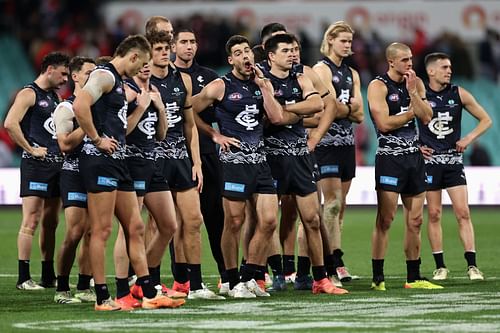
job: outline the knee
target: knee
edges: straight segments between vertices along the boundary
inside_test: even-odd
[[[442,214],[442,209],[440,208],[429,208],[428,212],[429,222],[430,223],[435,224],[440,223]]]
[[[471,218],[469,209],[465,208],[459,208],[461,209],[457,209],[455,213],[457,221],[458,221],[459,225],[464,225],[470,223]]]
[[[79,226],[73,226],[71,230],[69,230],[67,240],[68,240],[73,244],[78,244],[78,243],[82,238],[84,234],[85,229]]]
[[[420,231],[421,227],[423,223],[423,218],[422,214],[417,214],[419,215],[409,218],[408,224],[410,224],[407,226],[416,232]]]
[[[377,229],[383,232],[387,232],[389,230],[392,223],[394,219],[394,216],[392,215],[388,215],[386,216],[378,216],[376,227]]]
[[[320,219],[319,214],[312,214],[314,215],[304,217],[303,222],[304,227],[308,229],[309,230],[313,230],[315,231],[319,230],[320,226]]]
[[[183,221],[183,226],[184,232],[191,234],[195,234],[200,233],[202,224],[203,224],[203,218],[201,214],[202,213],[191,216],[187,219],[188,220]]]
[[[112,225],[105,225],[107,226],[94,227],[90,236],[90,239],[99,239],[103,241],[106,241],[110,236],[112,232]]]
[[[177,228],[177,223],[173,222],[175,223],[168,223],[157,226],[154,228],[158,228],[159,233],[163,236],[167,236],[171,237],[177,231],[178,227]]]
[[[228,230],[230,233],[237,234],[239,233],[244,222],[244,217],[240,216],[235,216],[227,219],[224,229]]]
[[[274,217],[276,216],[270,216],[263,219],[259,223],[259,228],[263,233],[271,235],[273,234],[277,226],[277,219]]]
[[[139,218],[138,220],[134,221],[131,222],[128,228],[128,237],[132,238],[135,237],[143,237],[145,229],[144,224]]]

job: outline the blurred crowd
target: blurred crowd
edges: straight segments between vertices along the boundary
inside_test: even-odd
[[[111,54],[120,41],[129,34],[143,33],[144,23],[121,19],[111,26],[107,26],[101,12],[103,1],[96,0],[76,1],[52,0],[2,0],[0,4],[0,32],[16,36],[22,44],[33,64],[34,71],[37,73],[42,57],[53,50],[62,50],[71,55],[83,55],[93,57]],[[449,53],[454,63],[454,75],[467,79],[486,78],[496,82],[500,79],[500,32],[490,29],[485,30],[484,39],[478,43],[468,43],[452,32],[443,31],[441,35],[431,39],[421,30],[416,27],[413,40],[403,41],[412,47],[414,58],[414,66],[419,76],[425,76],[423,57],[426,53],[439,51]],[[252,29],[244,22],[232,17],[193,15],[189,18],[181,19],[170,17],[174,27],[191,27],[197,36],[198,44],[198,63],[219,70],[226,65],[225,43],[230,36],[236,34],[245,35],[256,44],[260,43],[258,29]],[[384,52],[386,47],[391,41],[384,40],[374,31],[365,32],[354,27],[356,31],[353,42],[353,56],[348,59],[348,63],[359,71],[364,87],[378,74],[385,72],[387,68]],[[302,31],[296,31],[302,42],[302,63],[313,64],[320,58],[319,50],[320,40],[314,40]],[[359,128],[361,138],[367,138],[366,129]],[[0,150],[2,146],[10,146],[9,142],[0,144]],[[324,22],[325,29],[332,22]],[[366,146],[365,142],[360,142],[361,147]],[[361,156],[358,163],[364,163]],[[62,91],[63,97],[69,92]],[[0,143],[4,136],[0,134]],[[0,133],[4,130],[0,126]]]

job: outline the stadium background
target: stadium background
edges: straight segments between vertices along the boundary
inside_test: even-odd
[[[65,332],[102,332],[131,331],[135,332],[250,331],[297,331],[404,332],[413,331],[452,332],[500,332],[500,274],[498,249],[500,188],[500,154],[495,153],[500,139],[499,104],[500,36],[500,8],[497,1],[234,1],[203,2],[185,1],[124,1],[0,0],[0,167],[14,167],[0,170],[0,206],[7,197],[18,201],[18,153],[1,125],[16,90],[36,77],[42,56],[53,50],[64,50],[69,53],[93,56],[109,55],[120,40],[128,34],[142,32],[145,20],[150,15],[163,15],[173,20],[174,26],[191,25],[195,31],[199,41],[198,61],[223,73],[227,70],[223,46],[228,36],[237,33],[247,35],[257,44],[260,26],[273,21],[281,21],[302,38],[304,63],[313,64],[319,57],[319,45],[325,25],[344,18],[356,28],[353,47],[355,55],[348,61],[361,72],[364,88],[375,75],[386,70],[383,52],[387,44],[393,41],[404,41],[412,47],[419,76],[423,77],[421,58],[425,53],[439,50],[451,53],[454,66],[454,79],[472,92],[493,118],[493,127],[479,140],[490,156],[493,167],[482,169],[467,166],[465,171],[474,173],[474,179],[468,175],[471,203],[492,203],[495,207],[473,208],[479,264],[487,278],[484,283],[473,284],[466,280],[462,249],[453,212],[448,208],[444,209],[443,225],[448,267],[452,277],[443,291],[432,295],[425,291],[409,292],[401,287],[404,280],[403,228],[401,212],[396,217],[386,260],[386,270],[389,290],[386,294],[374,296],[368,289],[370,277],[370,236],[376,212],[373,207],[351,208],[346,211],[343,242],[351,270],[362,278],[346,287],[352,292],[342,299],[288,291],[264,301],[190,302],[182,309],[144,313],[118,313],[111,316],[94,313],[92,306],[63,307],[52,302],[53,290],[30,294],[16,291],[16,240],[21,214],[20,207],[0,208],[0,298],[0,332],[52,331]],[[366,171],[371,179],[375,140],[373,126],[367,116],[365,126],[357,129],[363,144],[361,163],[368,165]],[[203,269],[205,280],[212,288],[217,282],[217,273],[204,232]],[[355,185],[364,190],[359,199],[373,201],[374,189],[359,176],[354,181],[348,202],[355,196]],[[423,229],[422,253],[424,274],[429,276],[434,268],[429,246]],[[38,279],[40,254],[35,244],[32,259],[32,275]],[[170,284],[169,259],[166,255],[162,266]],[[463,131],[473,128],[474,120],[465,117]],[[59,226],[57,236],[58,248],[64,233],[64,226]],[[112,274],[112,261],[107,260],[108,274]],[[108,245],[109,259],[112,247]]]
[[[303,63],[313,65],[320,57],[319,48],[324,30],[331,23],[338,20],[347,20],[356,30],[353,42],[354,55],[347,60],[361,75],[364,96],[367,84],[378,74],[385,72],[387,68],[384,53],[385,48],[390,42],[401,41],[411,46],[414,57],[414,66],[420,78],[426,77],[422,59],[428,52],[443,51],[451,55],[454,68],[453,81],[467,87],[493,118],[493,127],[466,151],[465,165],[487,165],[500,166],[500,154],[496,154],[497,144],[500,140],[499,91],[500,69],[500,8],[497,1],[276,1],[124,1],[2,0],[0,4],[0,50],[0,116],[1,124],[16,92],[37,75],[42,57],[52,50],[62,50],[72,55],[84,55],[94,57],[111,54],[118,43],[127,35],[143,32],[145,20],[152,15],[162,15],[168,17],[175,27],[188,26],[195,31],[198,41],[198,62],[223,74],[228,70],[224,46],[228,37],[234,34],[247,35],[254,44],[259,43],[259,33],[262,26],[270,22],[281,22],[301,38]],[[356,127],[357,153],[357,165],[373,166],[376,146],[376,139],[372,123],[367,115],[364,123]],[[470,189],[476,204],[500,204],[500,184],[484,177],[484,172],[495,175],[496,169],[478,170],[467,167],[468,173],[473,173],[484,182]],[[0,124],[0,168],[18,167],[20,151],[10,139],[4,128]],[[17,198],[15,178],[9,177],[6,170],[0,170],[0,204],[12,203],[11,197]],[[476,124],[475,120],[465,113],[462,127],[464,132],[471,130]],[[363,203],[366,196],[355,188],[351,192],[355,203]],[[371,168],[359,169],[360,179],[371,180]],[[59,92],[66,97],[70,91],[66,88]],[[366,116],[368,111],[364,98]]]

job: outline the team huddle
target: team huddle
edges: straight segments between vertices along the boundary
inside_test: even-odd
[[[196,63],[196,35],[188,28],[174,29],[166,18],[154,15],[146,24],[146,34],[129,36],[119,44],[113,57],[90,58],[79,56],[72,58],[56,51],[45,56],[39,77],[19,91],[4,124],[14,141],[24,149],[21,164],[22,221],[18,236],[18,290],[37,290],[56,287],[55,302],[63,304],[91,302],[97,311],[169,308],[182,306],[186,299],[210,299],[270,297],[270,292],[281,292],[291,283],[294,289],[337,295],[349,293],[345,286],[354,278],[344,264],[341,237],[347,196],[356,169],[354,124],[365,121],[359,73],[343,61],[352,54],[353,29],[343,21],[331,24],[325,32],[320,51],[324,57],[311,67],[300,63],[300,41],[280,23],[267,24],[261,31],[261,44],[252,48],[247,38],[235,34],[225,44],[230,71],[222,76]],[[385,292],[384,263],[389,229],[395,217],[399,197],[403,203],[405,224],[404,248],[408,274],[403,288],[442,289],[439,285],[424,278],[420,272],[421,227],[425,200],[428,208],[428,234],[436,265],[434,281],[447,280],[448,272],[444,262],[441,225],[441,191],[446,188],[454,206],[470,280],[485,279],[476,264],[474,233],[469,211],[462,152],[491,126],[491,118],[468,91],[451,83],[452,66],[448,54],[429,53],[424,60],[429,80],[425,83],[413,72],[411,49],[403,43],[392,43],[385,49],[389,70],[369,83],[366,98],[378,141],[375,163],[377,214],[372,240],[372,290]],[[220,276],[217,294],[203,283],[201,264],[201,228],[204,223]],[[115,216],[120,223],[113,253],[117,297],[111,297],[105,278],[105,252]],[[42,264],[41,282],[35,282],[30,275],[30,259],[33,236],[39,223]],[[64,208],[66,232],[57,256],[57,277],[54,270],[55,234],[61,202]],[[161,282],[160,265],[168,246],[174,283],[170,289]],[[463,137],[461,133],[461,115],[463,108],[478,120],[477,126]],[[70,292],[69,275],[76,256],[78,261],[78,282],[75,293]],[[69,80],[74,94],[62,102],[55,91]],[[149,213],[146,224],[140,214],[144,205]],[[272,280],[265,282],[269,266]],[[243,250],[243,262],[239,262],[239,249]]]

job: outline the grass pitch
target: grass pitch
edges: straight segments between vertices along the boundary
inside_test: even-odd
[[[16,238],[21,216],[19,209],[4,209],[0,211],[0,332],[215,332],[291,332],[333,332],[496,332],[500,331],[500,268],[499,259],[500,210],[496,208],[472,208],[472,215],[475,226],[479,268],[485,273],[486,281],[472,282],[466,278],[466,266],[454,216],[450,209],[445,209],[443,216],[443,227],[446,265],[450,270],[450,279],[441,283],[446,289],[435,291],[403,289],[406,269],[403,251],[403,224],[399,213],[391,230],[391,237],[385,267],[387,292],[374,292],[369,290],[371,275],[371,257],[370,252],[371,236],[375,215],[375,208],[349,208],[346,214],[343,235],[344,259],[351,272],[361,279],[343,284],[351,293],[343,296],[313,295],[309,292],[297,292],[289,285],[288,291],[275,293],[268,299],[211,301],[188,301],[182,308],[150,311],[136,311],[128,313],[96,313],[91,304],[59,305],[53,302],[54,289],[37,292],[23,292],[15,289],[17,269]],[[204,237],[203,264],[204,281],[214,290],[217,282],[216,267],[211,255],[206,237]],[[424,226],[422,249],[422,274],[431,278],[434,265]],[[39,252],[35,241],[30,272],[35,280],[39,279],[40,269]],[[162,268],[162,277],[168,284],[172,283],[169,267],[169,259],[165,258]],[[64,228],[62,223],[58,229],[58,242],[62,239]],[[110,258],[107,265],[107,274],[114,274]],[[113,280],[111,276],[108,281],[113,293]],[[77,274],[77,267],[73,267],[72,274]],[[72,282],[76,282],[76,277],[72,277]]]

